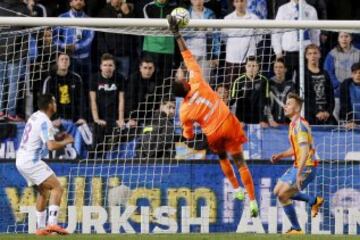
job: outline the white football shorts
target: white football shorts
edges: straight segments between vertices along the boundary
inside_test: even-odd
[[[17,162],[16,165],[17,168],[20,173],[25,179],[28,185],[28,186],[32,186],[36,185],[37,186],[44,182],[44,181],[52,175],[55,174],[51,168],[44,162],[44,161],[40,160],[35,162],[29,161],[24,162],[20,163]]]

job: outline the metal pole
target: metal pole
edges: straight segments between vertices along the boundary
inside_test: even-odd
[[[300,97],[303,98],[304,98],[305,85],[305,75],[304,48],[304,30],[302,27],[299,31],[299,68],[298,72],[300,89],[299,88]],[[299,19],[300,21],[303,20],[304,12],[304,7],[303,5],[305,0],[299,0]],[[304,104],[301,112],[301,116],[304,117],[305,111],[305,104]]]
[[[122,18],[112,19],[114,18],[69,18],[47,17],[0,17],[0,26],[22,26],[26,27],[35,26],[66,26],[89,27],[114,28],[117,27],[160,27],[167,28],[167,21],[164,19],[144,19]],[[298,28],[330,30],[334,31],[353,30],[354,32],[358,32],[360,27],[360,21],[333,21],[329,20],[323,21],[315,21],[307,20],[303,21],[275,20],[233,20],[229,21],[222,19],[200,20],[202,19],[191,19],[189,26],[190,27],[221,28],[247,28],[270,29],[278,28],[283,29],[300,29]]]

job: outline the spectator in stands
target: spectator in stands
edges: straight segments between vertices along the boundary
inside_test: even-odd
[[[200,0],[205,3],[204,4],[205,7],[213,11],[214,12],[216,17],[214,18],[223,18],[227,12],[227,4],[226,0]],[[185,8],[189,8],[192,4],[193,1],[191,0],[178,0],[178,5]]]
[[[97,51],[99,56],[105,53],[110,53],[115,57],[116,61],[117,68],[117,72],[123,75],[127,80],[129,76],[129,72],[131,64],[135,61],[134,59],[135,52],[134,37],[127,35],[123,34],[102,32],[97,32]],[[111,0],[100,12],[99,17],[106,18],[131,18],[135,16],[133,12],[134,6],[130,4],[123,0]]]
[[[56,46],[53,41],[53,33],[51,28],[44,28],[35,33],[31,35],[29,54],[29,64],[30,69],[29,74],[29,78],[32,83],[32,88],[28,89],[31,91],[33,99],[31,106],[26,110],[28,111],[26,115],[29,116],[37,110],[37,93],[42,92],[44,80],[48,77],[50,73],[56,72],[56,66],[53,66],[53,63],[57,61],[58,50]]]
[[[261,36],[256,34],[256,29],[223,29],[222,33],[225,38],[226,44],[226,61],[225,65],[226,69],[226,78],[225,80],[227,84],[231,84],[235,78],[244,72],[244,65],[246,60],[248,56],[256,56],[256,47],[257,43],[261,40]],[[225,20],[235,19],[242,20],[255,20],[259,18],[256,15],[247,11],[247,0],[233,0],[233,5],[235,6],[235,10],[231,13],[229,15],[225,16]]]
[[[78,28],[63,27],[59,27],[55,29],[55,42],[59,45],[60,49],[68,54],[71,58],[72,66],[72,70],[77,73],[82,77],[85,90],[87,92],[89,84],[89,79],[91,72],[91,46],[94,36],[94,32],[90,30],[86,30]],[[85,4],[85,0],[70,0],[70,10],[60,15],[59,17],[70,18],[84,18],[88,17],[84,11]]]
[[[248,7],[247,5],[248,10],[256,15],[261,19],[267,19],[268,15],[268,7],[267,0],[248,0]]]
[[[322,68],[320,65],[320,61],[321,55],[320,50],[318,46],[314,44],[311,44],[306,47],[305,52],[306,63],[305,76],[304,102],[305,114],[305,119],[312,125],[331,125],[336,124],[336,120],[333,115],[334,103],[334,97],[333,90],[330,79],[328,75]]]
[[[50,73],[50,75],[45,79],[42,92],[43,94],[50,93],[56,97],[57,103],[57,116],[54,118],[59,118],[63,120],[70,120],[79,125],[86,123],[84,119],[83,113],[84,97],[84,92],[82,80],[78,74],[73,72],[69,70],[70,64],[70,57],[65,53],[59,53],[59,54],[56,60],[56,70]]]
[[[161,100],[160,109],[154,113],[150,121],[146,122],[142,132],[141,138],[139,140],[137,150],[138,148],[138,158],[149,158],[153,159],[162,158],[171,158],[175,157],[175,142],[177,138],[174,137],[175,127],[174,117],[175,115],[175,100],[170,98]]]
[[[252,124],[259,124],[260,122],[261,127],[268,127],[267,118],[267,111],[269,99],[269,82],[267,78],[259,74],[259,64],[255,56],[249,56],[246,61],[246,65],[245,66],[246,70],[245,74],[240,75],[234,82],[232,86],[231,93],[231,105],[236,104],[235,113],[239,120],[245,123]]]
[[[306,2],[315,8],[317,12],[318,18],[321,20],[328,20],[328,1],[326,0],[306,0]],[[330,33],[327,31],[322,30],[320,36],[320,49],[322,58],[320,60],[320,64],[323,65],[324,57],[322,56],[326,56],[331,49],[332,47],[331,42],[329,38]]]
[[[288,78],[294,79],[296,84],[297,89],[299,89],[299,32],[297,31],[285,31],[287,32],[272,33],[272,46],[277,58],[284,58],[288,71]],[[300,18],[299,5],[299,0],[292,0],[287,3],[283,5],[279,8],[276,16],[276,20],[297,20]],[[316,44],[318,47],[320,44],[320,31],[313,29],[311,30],[304,30],[304,45],[306,46],[312,43]],[[306,1],[301,0],[303,5],[304,16],[301,18],[304,20],[318,20],[317,13],[314,7],[306,3]]]
[[[315,8],[317,12],[318,18],[324,20],[328,19],[328,1],[326,0],[306,0],[306,4],[307,3]],[[279,7],[287,3],[290,0],[269,0],[269,9],[274,9],[275,13],[278,11]],[[270,17],[270,19],[272,18],[274,17]],[[274,15],[275,17],[275,14],[271,14]]]
[[[171,69],[173,68],[175,45],[173,37],[155,36],[145,36],[143,44],[143,55],[147,55],[151,56],[154,60],[155,64],[158,68],[156,73],[156,77],[157,85],[162,85],[164,78],[169,77],[171,73]],[[168,0],[155,0],[145,5],[143,10],[145,18],[165,18],[177,6],[170,5]]]
[[[268,4],[269,0],[248,0],[247,3],[247,9],[248,11],[253,13],[259,17],[261,19],[267,19],[268,15]],[[228,9],[228,13],[232,12],[234,10],[233,5],[233,0],[225,0],[227,1]]]
[[[324,64],[324,69],[330,77],[332,85],[334,90],[335,102],[334,116],[338,119],[339,118],[340,104],[340,86],[343,81],[348,78],[352,77],[351,67],[353,64],[360,61],[360,50],[356,49],[352,44],[352,37],[350,33],[344,32],[340,32],[338,36],[338,45],[333,49],[329,53],[326,57]]]
[[[124,78],[120,75],[116,75],[116,71],[115,58],[110,54],[103,54],[101,58],[100,72],[92,77],[90,85],[90,104],[92,116],[95,123],[94,130],[94,142],[97,143],[102,141],[105,134],[111,133],[112,129],[117,126],[121,128],[125,126],[124,115],[125,102],[124,99]]]
[[[351,68],[351,77],[342,82],[340,88],[340,101],[341,105],[340,112],[340,119],[346,121],[345,127],[352,129],[360,124],[360,62],[353,64]]]
[[[4,28],[0,27],[1,34],[0,43],[0,119],[17,122],[18,121],[23,121],[24,113],[19,108],[19,93],[19,89],[26,89],[22,86],[25,82],[26,60],[28,53],[28,32],[22,31],[22,27],[12,26]],[[10,1],[0,1],[0,16],[16,16],[27,17],[31,15],[28,5],[22,0],[14,0]]]
[[[188,47],[197,61],[203,69],[203,75],[209,82],[210,78],[211,68],[217,66],[219,62],[220,48],[220,37],[218,33],[213,33],[210,28],[208,33],[204,32],[198,32],[190,37],[185,38]],[[192,19],[216,19],[215,13],[211,10],[204,7],[204,0],[191,0],[191,5],[188,10],[189,10],[191,20]]]
[[[284,60],[281,58],[275,60],[273,69],[275,75],[271,78],[270,83],[270,99],[268,117],[268,122],[271,127],[277,127],[283,124],[289,123],[284,114],[283,108],[287,98],[288,94],[295,91],[295,87],[292,81],[286,78],[286,71],[287,71]]]
[[[125,96],[126,102],[126,116],[130,119],[130,123],[133,125],[137,122],[135,121],[143,118],[145,113],[144,105],[139,106],[141,102],[146,102],[146,97],[153,93],[154,93],[156,81],[155,80],[155,71],[156,69],[154,60],[149,56],[144,56],[141,60],[138,70],[131,75],[126,87],[126,92]],[[134,115],[136,110],[140,110],[137,112],[138,116]],[[147,102],[151,103],[150,98]]]
[[[217,93],[227,106],[228,104],[229,106],[229,87],[227,85],[223,84],[218,84],[216,87],[216,91]]]

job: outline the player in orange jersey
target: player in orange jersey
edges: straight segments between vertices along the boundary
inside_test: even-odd
[[[315,151],[313,147],[313,141],[310,127],[307,121],[300,116],[303,100],[296,94],[290,93],[287,98],[284,108],[285,116],[291,119],[291,122],[289,126],[289,138],[291,147],[287,150],[278,154],[273,155],[271,161],[274,163],[283,158],[294,156],[294,165],[285,172],[279,180],[274,189],[274,193],[278,198],[283,207],[285,212],[291,223],[292,227],[286,234],[304,234],[300,227],[292,200],[306,201],[311,207],[312,216],[316,217],[324,201],[323,197],[311,196],[301,192],[310,182],[314,180],[316,173],[317,160],[315,158]]]
[[[230,155],[239,171],[242,182],[248,194],[250,201],[250,210],[252,218],[258,216],[259,212],[258,206],[255,195],[253,180],[250,172],[243,156],[242,144],[246,142],[247,139],[240,123],[236,117],[231,113],[229,109],[219,96],[209,85],[203,78],[202,71],[195,59],[187,48],[184,40],[178,30],[178,23],[175,17],[168,16],[168,20],[170,28],[174,35],[182,55],[186,67],[189,74],[189,81],[181,69],[178,73],[175,81],[171,87],[175,96],[184,98],[180,108],[180,118],[183,128],[183,136],[187,139],[194,139],[193,123],[198,123],[201,127],[203,133],[207,136],[208,144],[212,151],[218,154],[222,171],[234,188],[236,198],[243,200],[244,196],[242,192],[230,161],[227,155]]]

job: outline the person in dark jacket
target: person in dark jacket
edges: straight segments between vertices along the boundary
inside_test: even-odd
[[[135,37],[128,35],[115,33],[105,32],[97,32],[97,47],[98,55],[100,56],[105,53],[110,53],[115,57],[116,61],[117,69],[117,73],[122,74],[125,79],[128,79],[129,75],[130,66],[135,62],[134,58],[136,50],[135,41]],[[112,0],[99,12],[99,17],[104,18],[133,18],[134,14],[133,10],[134,8],[133,4],[129,4],[123,0]]]
[[[359,126],[360,122],[360,63],[354,63],[351,68],[352,73],[352,77],[347,79],[341,83],[340,90],[340,119],[345,121],[345,127],[351,129],[355,128],[355,127]]]
[[[42,94],[49,93],[54,95],[57,101],[57,115],[60,119],[71,120],[75,123],[79,125],[86,123],[84,119],[83,113],[84,99],[84,92],[82,80],[80,75],[69,70],[70,64],[70,57],[65,53],[60,53],[56,61],[56,70],[49,75],[45,80],[43,86]]]
[[[305,95],[304,98],[305,118],[310,124],[315,125],[322,125],[337,124],[334,115],[333,117],[334,101],[335,103],[333,89],[330,78],[326,72],[321,68],[320,64],[320,60],[321,56],[319,47],[315,44],[311,44],[306,47],[305,51],[305,55],[307,63],[305,71],[305,87],[304,91]]]
[[[267,115],[269,98],[269,83],[268,79],[259,73],[259,65],[255,56],[249,56],[246,60],[245,69],[246,67],[246,73],[239,76],[234,82],[231,89],[231,100],[230,104],[232,105],[236,103],[236,108],[235,113],[238,119],[243,122],[250,124],[259,124],[260,122],[261,127],[268,127],[267,119]]]
[[[175,157],[175,142],[177,139],[174,134],[175,130],[175,123],[174,119],[175,113],[175,100],[170,98],[171,99],[163,99],[161,102],[160,109],[154,113],[153,117],[146,122],[142,133],[141,137],[138,142],[138,157],[144,159],[167,158],[171,158]]]
[[[148,56],[142,57],[139,67],[139,69],[131,75],[126,87],[125,99],[126,99],[125,113],[126,117],[130,119],[130,123],[135,123],[138,121],[142,121],[146,114],[145,111],[148,109],[145,109],[146,105],[141,103],[147,102],[150,103],[154,102],[150,100],[146,101],[147,96],[151,95],[155,90],[155,73],[156,67],[153,59]]]
[[[270,80],[270,100],[268,116],[269,125],[272,127],[278,127],[279,125],[288,123],[288,121],[284,114],[283,108],[287,98],[288,94],[296,91],[295,85],[290,79],[286,79],[286,72],[287,70],[285,64],[284,59],[280,58],[275,60],[274,65],[274,76]]]

